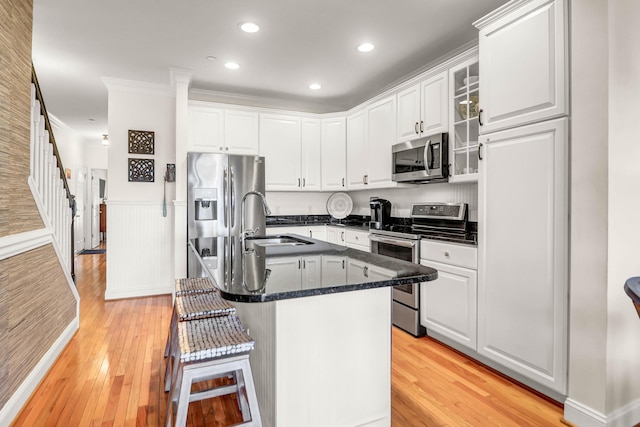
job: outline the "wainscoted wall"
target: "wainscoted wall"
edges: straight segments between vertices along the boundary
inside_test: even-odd
[[[126,298],[171,293],[174,286],[174,234],[173,230],[174,214],[172,203],[167,203],[167,216],[163,217],[162,202],[140,202],[107,200],[108,213],[107,224],[108,235],[106,299]]]
[[[353,200],[354,205],[352,213],[358,215],[370,215],[369,200],[372,196],[384,198],[392,201],[392,216],[401,217],[410,217],[411,204],[423,202],[448,202],[469,203],[469,218],[473,221],[477,221],[478,199],[477,183],[461,184],[453,184],[441,183],[439,184],[417,185],[408,187],[378,190],[364,190],[347,192]],[[323,192],[267,192],[266,198],[273,215],[314,215],[327,214],[326,204],[328,199],[333,193]]]
[[[60,265],[60,261],[52,244],[51,230],[46,230],[28,184],[30,172],[30,131],[32,0],[0,1],[0,58],[0,183],[0,361],[0,426],[9,425],[53,363],[78,327],[78,303],[73,284]]]

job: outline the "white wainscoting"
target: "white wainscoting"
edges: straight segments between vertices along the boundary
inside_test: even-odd
[[[163,217],[162,202],[147,202],[115,201],[109,200],[107,222],[108,237],[107,252],[107,270],[105,300],[146,296],[172,293],[175,279],[174,266],[174,211],[171,205],[167,204],[167,216]]]

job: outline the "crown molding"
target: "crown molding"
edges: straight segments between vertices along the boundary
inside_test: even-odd
[[[110,78],[106,77],[101,78],[107,88],[108,92],[133,92],[140,93],[163,96],[173,97],[174,95],[170,85],[152,83],[128,80]]]

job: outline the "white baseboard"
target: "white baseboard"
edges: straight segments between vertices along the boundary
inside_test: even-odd
[[[605,415],[576,401],[569,398],[565,401],[564,408],[564,419],[579,427],[626,427],[637,424],[640,420],[640,400],[636,400],[609,414]]]
[[[173,284],[168,286],[159,286],[148,288],[140,289],[108,290],[105,291],[105,300],[111,300],[132,298],[153,296],[160,295],[168,295],[172,294],[174,285]]]
[[[9,426],[41,382],[71,339],[79,327],[79,317],[76,316],[45,354],[35,367],[7,402],[0,410],[0,427],[5,427]]]

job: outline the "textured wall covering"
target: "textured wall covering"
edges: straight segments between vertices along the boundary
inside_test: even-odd
[[[0,183],[0,237],[41,228],[43,224],[31,195],[28,185],[30,154],[29,142],[30,128],[30,105],[32,6],[32,0],[0,0]]]
[[[17,389],[25,378],[74,318],[76,314],[76,302],[68,287],[66,280],[60,268],[58,259],[50,244],[0,262],[0,271],[6,272],[7,279],[0,288],[0,310],[2,314],[0,321],[0,343],[3,358],[2,369],[6,370],[6,380],[0,383],[0,408]]]
[[[0,260],[0,410],[11,399],[30,373],[65,330],[76,319],[76,301],[52,245],[47,245]],[[0,0],[0,240],[21,239],[21,233],[42,229],[44,226],[28,185],[30,157],[30,108],[32,0]]]

